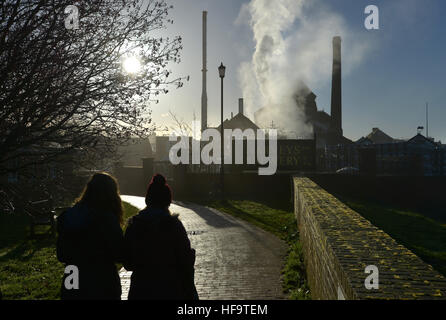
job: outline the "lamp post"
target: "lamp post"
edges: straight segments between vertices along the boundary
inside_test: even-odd
[[[223,201],[225,199],[224,194],[224,137],[223,116],[223,80],[225,76],[225,72],[226,68],[221,62],[221,65],[218,67],[219,75],[221,79],[221,133],[221,167],[220,171],[221,185],[221,195]]]

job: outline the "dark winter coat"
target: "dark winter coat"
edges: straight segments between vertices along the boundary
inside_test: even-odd
[[[199,299],[194,284],[194,272],[195,252],[191,247],[185,228],[177,215],[171,215],[167,209],[147,208],[130,219],[125,235],[125,251],[127,255],[123,266],[128,270],[133,271],[131,278],[131,283],[128,300],[137,299],[161,300],[194,299]]]
[[[115,263],[122,262],[123,250],[123,233],[117,217],[110,213],[101,213],[93,212],[83,204],[78,204],[59,215],[57,222],[58,237],[57,242],[57,259],[67,265],[76,265],[79,270],[79,289],[67,290],[64,285],[65,275],[62,281],[61,299],[120,299],[121,291],[120,279]]]

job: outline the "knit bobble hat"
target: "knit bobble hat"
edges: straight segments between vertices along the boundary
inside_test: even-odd
[[[155,174],[152,178],[147,190],[145,201],[147,206],[163,208],[169,207],[172,201],[172,193],[170,188],[166,181],[165,177],[160,174]]]

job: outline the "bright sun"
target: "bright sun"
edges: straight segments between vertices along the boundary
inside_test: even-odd
[[[127,57],[129,58],[125,58],[123,62],[123,67],[126,72],[134,74],[140,71],[141,67],[140,61],[135,57]]]

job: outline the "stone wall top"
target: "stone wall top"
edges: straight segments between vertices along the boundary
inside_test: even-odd
[[[318,291],[319,298],[327,298],[324,290],[318,282],[323,283],[324,278],[336,279],[339,284],[335,284],[336,288],[341,288],[347,299],[446,299],[446,279],[412,252],[398,243],[383,231],[377,228],[359,214],[320,187],[308,178],[294,177],[295,195],[295,208],[306,260],[312,262],[306,266],[311,279],[314,287],[319,286]],[[365,273],[365,268],[370,265],[377,266],[379,273],[379,289],[366,289],[364,280],[370,275]],[[333,266],[326,266],[327,262]]]

